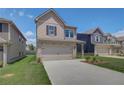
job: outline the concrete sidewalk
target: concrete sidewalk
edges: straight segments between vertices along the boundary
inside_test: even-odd
[[[80,62],[80,60],[59,60],[55,61],[44,61],[43,63],[45,68],[52,83],[52,84],[57,85],[114,85],[112,84],[117,85],[123,85],[124,83],[124,74],[122,73],[107,69],[93,65],[92,65],[85,63]]]

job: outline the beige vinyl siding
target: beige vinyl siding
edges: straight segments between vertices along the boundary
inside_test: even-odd
[[[10,58],[7,58],[11,61],[18,58],[23,57],[21,54],[19,57],[20,52],[22,55],[22,52],[25,56],[25,50],[26,42],[23,42],[23,44],[20,40],[19,42],[19,34],[16,30],[18,29],[15,29],[12,25],[10,28],[11,33],[10,31],[10,38],[11,36],[10,40],[11,44],[8,48],[8,57]]]
[[[76,29],[75,27],[67,26],[63,23],[61,19],[59,19],[59,17],[52,11],[51,11],[46,14],[40,17],[36,22],[37,28],[36,27],[37,33],[37,57],[41,57],[44,60],[56,60],[60,59],[58,60],[65,59],[71,59],[75,57],[76,57],[76,47],[75,43],[74,43],[70,41],[75,41],[76,43]],[[55,33],[55,35],[51,34],[53,35],[48,35],[48,31],[47,26],[54,26],[56,28]],[[68,29],[72,31],[73,31],[74,35],[74,37],[68,38],[65,37],[65,30]],[[75,49],[74,47],[75,45]]]
[[[44,23],[38,25],[38,27],[37,27],[37,37],[38,39],[47,38],[47,39],[57,39],[57,40],[62,40],[65,39],[65,35],[64,35],[64,27],[59,24],[57,21],[54,19],[54,17],[51,17],[45,21]],[[47,25],[56,26],[56,36],[49,36],[49,35],[47,35],[47,28],[46,29]],[[74,37],[73,38],[71,38],[71,40],[75,40],[76,39],[76,35],[74,34]],[[71,29],[75,33],[75,30],[74,29]],[[68,29],[67,27],[66,29]],[[69,28],[70,29],[70,28]]]

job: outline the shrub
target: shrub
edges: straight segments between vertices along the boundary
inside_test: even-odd
[[[91,58],[91,62],[94,63],[98,61],[96,56],[94,56]]]
[[[90,58],[90,56],[86,56],[84,57],[87,62],[89,62]]]
[[[99,56],[97,53],[96,56]]]

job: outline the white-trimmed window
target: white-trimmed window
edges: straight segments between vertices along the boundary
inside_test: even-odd
[[[56,36],[57,34],[56,29],[57,31],[56,26],[48,25],[46,27],[46,34],[49,36]]]
[[[65,30],[64,33],[65,33],[65,37],[68,38],[73,38],[74,36],[74,34],[72,30]]]
[[[0,23],[0,32],[8,32],[8,24],[6,23]]]
[[[95,35],[95,41],[97,42],[101,42],[102,37],[99,35]]]

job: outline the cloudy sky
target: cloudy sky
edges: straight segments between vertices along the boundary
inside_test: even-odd
[[[124,35],[124,9],[70,9],[57,9],[59,8],[55,9],[60,16],[62,17],[66,24],[70,25],[75,26],[79,29],[76,30],[79,32],[83,32],[87,30],[92,28],[99,27],[105,32],[108,33],[112,33],[113,35],[120,36]],[[35,25],[34,21],[35,17],[39,15],[48,9],[42,8],[37,8],[33,9],[29,8],[30,9],[20,8],[11,8],[5,9],[7,8],[1,8],[0,11],[0,17],[5,18],[6,18],[13,21],[17,26],[23,34],[24,34],[28,41],[27,43],[31,43],[35,44]]]

